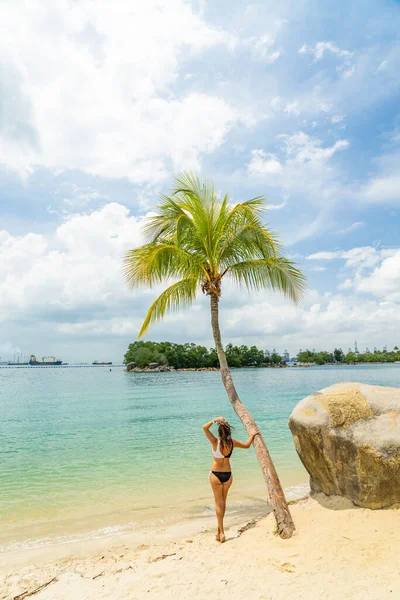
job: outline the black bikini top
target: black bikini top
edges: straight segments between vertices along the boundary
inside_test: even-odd
[[[233,445],[232,443],[232,448],[230,452],[227,456],[224,456],[224,458],[230,458],[232,454],[233,450]]]

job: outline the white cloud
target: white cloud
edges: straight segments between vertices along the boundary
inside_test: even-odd
[[[300,218],[293,224],[293,228],[288,235],[288,239],[293,243],[329,229],[333,225],[329,215],[330,210],[342,192],[340,184],[341,174],[330,162],[332,158],[337,152],[347,149],[349,145],[348,140],[338,140],[333,145],[324,147],[322,141],[318,138],[300,131],[292,135],[280,135],[277,139],[280,144],[279,153],[274,154],[262,149],[252,150],[250,161],[247,165],[247,173],[269,185],[278,186],[283,196],[302,198],[318,210],[317,214],[313,213],[312,217],[308,214],[302,223]]]
[[[245,44],[249,46],[252,54],[255,59],[271,64],[277,60],[281,54],[279,50],[273,49],[275,45],[275,40],[270,36],[265,34],[257,37],[252,37],[245,41]]]
[[[307,260],[345,260],[345,267],[351,276],[347,276],[345,280],[339,284],[338,290],[348,290],[352,289],[357,292],[368,293],[378,297],[383,301],[388,303],[400,301],[400,250],[395,248],[376,248],[369,246],[350,249],[346,251],[340,250],[329,252],[317,252],[306,257]]]
[[[313,55],[315,60],[318,61],[322,59],[327,52],[329,52],[339,57],[344,58],[349,58],[352,53],[346,50],[341,49],[331,42],[320,42],[316,43],[314,47],[310,47],[305,44],[298,50],[299,54],[309,54]]]
[[[70,182],[63,182],[53,193],[54,199],[47,208],[48,214],[56,214],[63,218],[77,212],[81,212],[85,209],[93,208],[95,204],[104,203],[109,199],[107,195],[90,186],[82,187]]]
[[[268,210],[280,210],[284,208],[287,204],[287,202],[285,199],[284,201],[278,204],[268,204],[267,207]]]
[[[121,262],[124,252],[141,242],[140,230],[143,219],[130,216],[127,207],[115,203],[111,203],[88,215],[72,215],[53,234],[47,236],[30,233],[23,236],[13,236],[5,231],[0,232],[0,320],[4,322],[17,319],[24,321],[29,314],[29,319],[69,321],[69,312],[87,319],[87,311],[107,311],[129,296],[121,276]]]
[[[354,73],[356,69],[355,65],[352,62],[353,53],[340,48],[330,41],[325,42],[318,42],[312,47],[306,45],[306,44],[301,47],[298,52],[300,54],[308,54],[314,56],[314,62],[320,62],[328,53],[342,60],[342,63],[336,67],[337,72],[341,73],[345,79],[351,77]]]
[[[361,228],[365,227],[365,223],[361,221],[357,222],[355,222],[348,227],[336,231],[337,234],[339,234],[343,235],[351,233]]]
[[[339,67],[337,67],[337,71],[342,73],[342,74],[344,78],[348,78],[352,76],[355,72],[356,70],[356,66],[354,65],[343,65]]]
[[[270,102],[270,105],[273,110],[281,109],[282,105],[282,99],[280,96],[276,96],[272,98]]]
[[[292,170],[297,170],[298,166],[314,169],[325,165],[330,158],[338,151],[348,148],[349,144],[348,140],[339,140],[329,147],[323,148],[320,140],[301,131],[291,135],[284,135],[278,136],[282,143],[282,150],[286,160],[281,162],[276,154],[269,153],[262,149],[254,149],[251,153],[251,159],[248,165],[248,172],[252,175],[256,175],[281,174],[286,181]],[[297,180],[296,185],[300,184]]]
[[[337,123],[342,123],[344,119],[344,116],[342,115],[333,115],[331,119],[332,123],[336,124]]]
[[[342,258],[342,251],[331,251],[333,252],[326,251],[322,251],[320,252],[314,253],[310,255],[306,256],[306,260],[333,260],[338,258]]]
[[[369,202],[378,203],[391,203],[400,204],[400,175],[393,173],[386,176],[372,178],[362,189],[359,194],[362,200],[362,197]]]
[[[244,330],[250,340],[255,341],[260,345],[271,348],[271,344],[279,345],[280,350],[287,347],[293,352],[297,352],[300,347],[316,347],[320,349],[333,349],[340,346],[345,350],[357,338],[360,344],[381,346],[385,343],[393,346],[396,342],[396,333],[400,326],[400,316],[399,305],[393,302],[381,302],[353,296],[331,295],[320,295],[313,291],[313,300],[305,307],[296,307],[279,298],[266,301],[258,301],[233,309],[226,318],[223,328],[224,337],[230,340],[236,336],[245,344],[247,340],[243,336]],[[223,315],[223,299],[220,306]]]
[[[365,184],[361,185],[357,193],[360,202],[373,204],[392,205],[396,206],[400,204],[400,151],[398,145],[400,138],[399,133],[396,128],[390,135],[390,142],[393,148],[391,153],[384,154],[375,159],[374,164],[374,173],[371,173]]]
[[[293,354],[301,347],[315,347],[332,349],[336,346],[346,349],[356,338],[360,344],[371,345],[395,344],[400,324],[399,304],[394,302],[369,300],[364,297],[328,293],[320,294],[315,290],[310,291],[303,306],[296,306],[276,294],[252,294],[224,285],[220,306],[222,335],[225,342],[252,344],[271,349],[275,345],[280,352],[287,346]],[[192,340],[212,345],[211,333],[209,327],[209,306],[201,295],[197,304],[191,309],[170,316],[162,323],[151,328],[148,339],[168,339],[172,336],[178,341]],[[141,322],[141,317],[112,316],[109,320],[99,319],[90,319],[83,323],[69,325],[60,323],[56,330],[66,336],[74,335],[77,339],[134,336]],[[143,304],[142,313],[151,300],[150,296]]]
[[[374,269],[373,273],[366,277],[359,279],[356,284],[358,291],[371,293],[380,298],[383,298],[387,301],[400,301],[400,250],[397,250],[394,254],[385,258],[379,266]]]
[[[261,149],[254,149],[251,153],[251,159],[248,165],[248,171],[250,175],[258,175],[277,174],[282,173],[283,169],[279,161],[275,155],[271,153],[267,153]]]
[[[310,267],[310,269],[309,270],[317,272],[322,272],[327,270],[326,267],[318,266],[313,266],[315,267]]]
[[[386,70],[388,65],[388,61],[387,60],[383,60],[379,65],[376,71],[377,73],[382,71]]]
[[[301,115],[307,115],[310,119],[314,118],[316,114],[321,113],[323,118],[333,109],[333,105],[321,92],[319,86],[315,86],[310,94],[309,92],[291,97],[284,98],[280,96],[275,96],[269,101],[269,105],[274,114],[281,113],[289,118],[295,118]],[[309,119],[303,119],[302,124],[307,123]],[[312,122],[312,126],[316,126],[317,122]]]
[[[357,267],[366,268],[375,266],[381,259],[389,253],[394,252],[391,250],[380,250],[370,246],[366,246],[364,247],[358,247],[345,251],[341,250],[328,252],[323,251],[311,254],[306,257],[307,260],[325,260],[346,259],[345,267]]]
[[[299,116],[299,115],[301,111],[299,104],[297,101],[287,102],[284,108],[284,112],[289,115]]]
[[[83,0],[79,3],[17,0],[2,6],[2,58],[4,63],[3,82],[5,89],[4,123],[0,123],[1,144],[0,163],[27,176],[37,165],[57,170],[79,169],[88,173],[108,177],[128,177],[134,181],[163,180],[170,168],[198,168],[201,154],[213,152],[224,140],[227,133],[242,117],[236,110],[219,96],[193,93],[176,98],[168,87],[176,81],[183,54],[198,53],[219,45],[229,50],[237,44],[234,36],[222,30],[211,27],[200,18],[184,0],[152,0],[134,5],[118,0],[111,4],[105,0]]]
[[[343,281],[343,282],[339,284],[338,289],[341,290],[351,289],[353,286],[353,281],[349,278],[348,278]]]
[[[333,146],[323,149],[321,140],[310,136],[302,131],[290,136],[287,135],[281,136],[286,145],[286,151],[291,160],[297,163],[306,163],[315,165],[321,165],[329,159],[339,150],[347,149],[350,143],[346,140],[340,140],[334,143]]]
[[[318,108],[321,111],[325,113],[327,113],[331,111],[333,107],[332,104],[328,103],[319,103]]]

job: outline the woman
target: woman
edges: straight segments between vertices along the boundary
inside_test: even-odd
[[[248,449],[251,445],[255,437],[259,433],[258,429],[251,434],[246,443],[243,443],[231,437],[232,427],[225,421],[224,417],[220,416],[202,426],[205,434],[212,445],[212,452],[214,457],[209,476],[209,480],[214,494],[218,526],[216,534],[216,540],[222,543],[226,542],[223,523],[226,507],[226,501],[227,495],[232,483],[232,474],[229,460],[232,454],[233,448],[243,448]],[[218,430],[218,439],[211,433],[210,428],[215,423],[219,423]]]

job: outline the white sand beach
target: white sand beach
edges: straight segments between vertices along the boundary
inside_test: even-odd
[[[26,598],[28,593],[52,581],[33,596],[37,600],[120,600],[132,599],[201,598],[285,600],[333,600],[345,598],[349,600],[381,600],[400,597],[400,509],[372,511],[355,507],[351,502],[341,498],[319,495],[299,501],[290,507],[297,529],[295,536],[289,540],[282,540],[274,534],[275,522],[272,514],[255,522],[243,524],[244,532],[236,526],[227,530],[227,542],[221,545],[214,541],[214,529],[209,522],[205,528],[190,522],[164,530],[152,531],[135,538],[131,535],[50,547],[3,555],[0,559],[0,599]]]

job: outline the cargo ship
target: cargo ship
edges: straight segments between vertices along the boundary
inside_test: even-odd
[[[107,366],[112,365],[112,362],[98,361],[97,360],[93,362],[92,365],[100,365],[98,366],[103,365],[103,366],[105,365]]]
[[[29,365],[34,366],[57,366],[62,365],[62,361],[57,359],[56,358],[52,356],[46,357],[42,357],[42,361],[37,360],[35,355],[31,355],[29,359]]]

